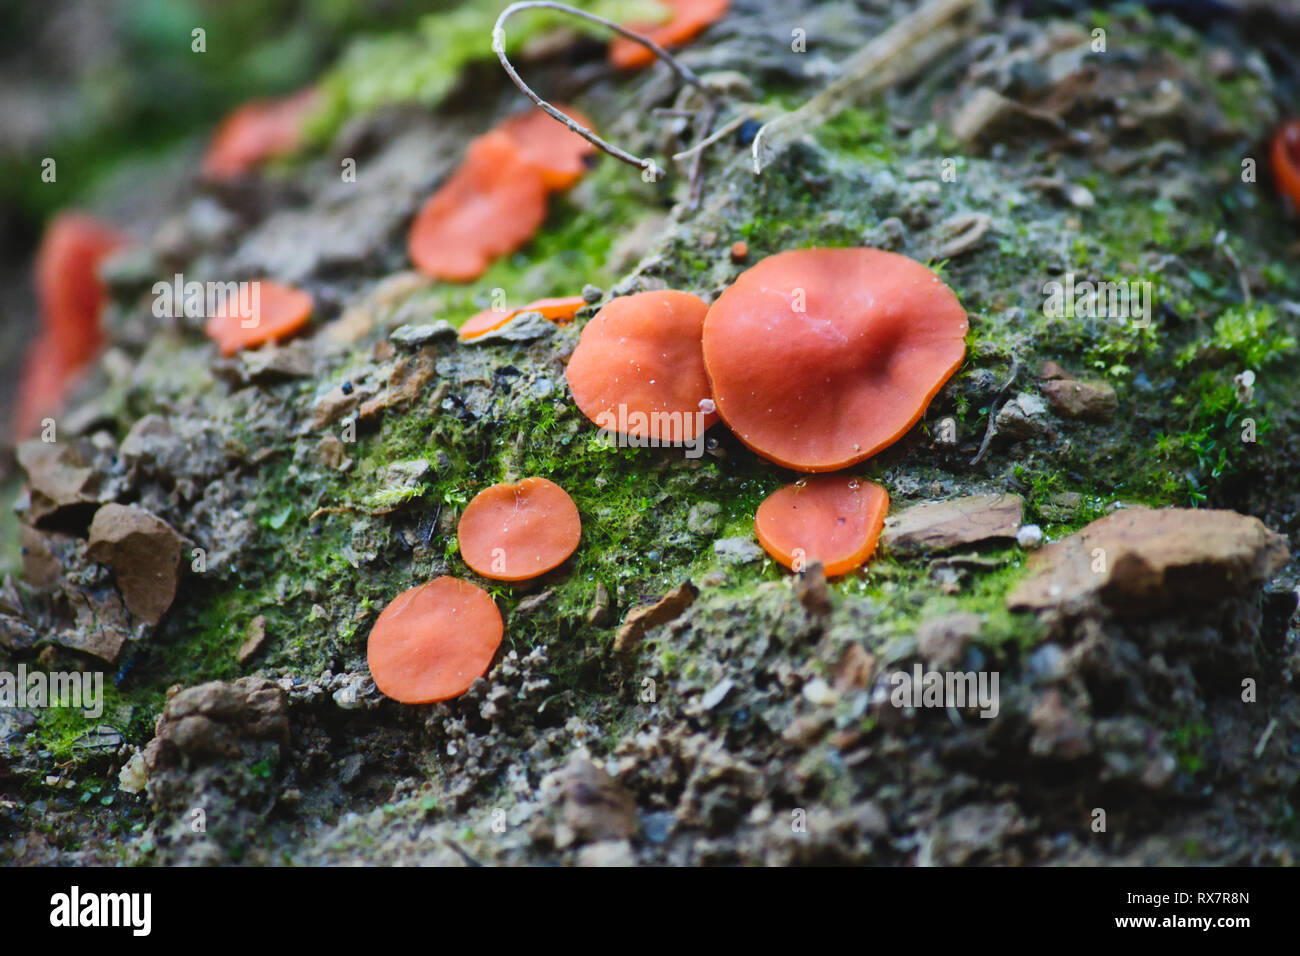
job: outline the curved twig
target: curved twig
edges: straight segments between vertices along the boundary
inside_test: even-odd
[[[605,27],[645,47],[670,67],[682,81],[697,88],[712,102],[713,95],[696,74],[649,38],[600,16],[551,0],[521,0],[510,5],[500,14],[492,31],[492,47],[507,74],[521,91],[540,108],[557,121],[616,159],[651,173],[656,180],[667,174],[655,164],[653,157],[639,158],[615,146],[561,112],[536,94],[523,80],[510,62],[506,54],[504,25],[509,16],[527,9],[540,8],[551,9],[570,14]]]

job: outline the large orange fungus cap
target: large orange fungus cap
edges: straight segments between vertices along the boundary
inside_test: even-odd
[[[203,160],[202,171],[205,177],[215,180],[229,179],[247,172],[269,159],[293,154],[301,145],[303,124],[318,102],[316,89],[310,88],[287,97],[252,101],[237,108],[222,121],[213,137]]]
[[[762,502],[756,512],[755,528],[758,539],[768,554],[785,567],[800,571],[814,562],[821,562],[826,576],[843,575],[860,566],[874,554],[888,508],[888,495],[882,487],[855,477],[843,475],[827,475],[804,479],[779,489]]]
[[[230,356],[243,349],[254,348],[271,341],[278,341],[292,336],[307,325],[313,309],[313,299],[307,292],[265,279],[259,279],[253,284],[257,290],[256,298],[252,298],[252,308],[245,310],[242,302],[228,301],[221,311],[207,319],[205,332],[219,347],[223,355]]]
[[[965,353],[966,313],[951,290],[928,268],[904,256],[867,248],[819,249],[787,251],[768,257],[740,275],[710,308],[703,330],[703,354],[719,414],[748,447],[778,464],[808,472],[832,471],[862,461],[900,438],[924,413],[930,401],[961,363]]]
[[[498,128],[514,141],[522,158],[539,169],[547,189],[554,191],[565,190],[576,184],[587,171],[586,159],[596,153],[596,147],[540,109],[530,109],[505,120]],[[586,116],[571,106],[551,104],[589,131],[595,128]]]
[[[541,298],[516,309],[488,309],[477,313],[465,322],[458,330],[459,337],[463,340],[474,339],[501,327],[518,315],[529,312],[538,312],[545,318],[557,324],[563,325],[572,320],[578,311],[587,304],[583,296]]]
[[[689,443],[717,420],[700,343],[707,306],[700,298],[678,290],[644,292],[612,300],[585,327],[565,373],[577,406],[591,421],[608,430],[665,443]]]
[[[517,483],[501,483],[487,488],[472,499],[460,518],[458,532],[460,553],[467,565],[480,575],[496,580],[519,581],[539,576],[562,564],[576,550],[581,534],[581,521],[576,505],[563,489],[547,479],[532,477]]]
[[[374,680],[381,693],[404,704],[424,704],[462,696],[474,681],[486,673],[505,633],[501,615],[489,594],[470,582],[445,575],[398,595],[381,613],[370,633],[367,645],[367,662]]]
[[[730,0],[661,0],[670,10],[670,17],[666,22],[656,25],[629,25],[628,28],[644,35],[666,49],[686,43],[726,13]],[[608,54],[609,62],[620,69],[637,69],[650,65],[656,57],[649,49],[625,37],[619,36],[612,41]]]
[[[469,281],[481,275],[493,260],[522,246],[533,236],[546,217],[547,188],[540,169],[523,159],[514,140],[504,132],[494,130],[472,141],[462,164],[424,205],[414,220],[408,238],[408,253],[418,269],[433,277],[453,281]]]

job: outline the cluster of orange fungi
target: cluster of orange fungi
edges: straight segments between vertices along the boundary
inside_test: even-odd
[[[770,256],[745,272],[710,306],[695,295],[675,290],[650,291],[612,299],[586,324],[565,373],[577,407],[597,425],[658,445],[695,442],[720,418],[755,452],[780,465],[811,473],[850,468],[897,440],[916,422],[964,357],[967,318],[955,295],[931,270],[903,256],[870,248],[796,250]],[[488,670],[502,635],[501,618],[488,595],[469,581],[444,576],[399,596],[379,617],[369,638],[368,657],[372,675],[383,694],[405,703],[426,703],[458,696]],[[754,527],[761,545],[779,563],[797,572],[817,561],[831,577],[851,572],[872,557],[889,506],[886,490],[856,475],[817,474],[777,490],[758,507]],[[575,552],[581,536],[581,516],[568,494],[552,481],[535,477],[482,490],[466,507],[457,526],[460,556],[471,570],[487,579],[518,583],[558,569]],[[506,321],[499,311],[474,316],[470,339]],[[553,307],[573,315],[582,300],[568,299]],[[545,300],[517,310],[547,312]]]
[[[370,633],[367,645],[368,666],[378,689],[390,698],[409,704],[429,703],[457,697],[487,671],[503,636],[502,618],[489,594],[474,584],[448,575],[398,595],[381,613]],[[470,568],[487,579],[516,582],[535,578],[560,566],[576,550],[581,536],[581,520],[576,506],[566,491],[547,479],[534,477],[515,483],[498,483],[478,493],[462,512],[457,529],[460,554]]]
[[[470,143],[460,166],[427,201],[414,218],[408,237],[408,252],[417,269],[435,278],[462,283],[479,277],[497,258],[515,251],[531,239],[545,220],[549,194],[569,189],[580,180],[596,147],[544,113],[533,109],[510,118]],[[568,106],[556,108],[584,127],[591,128],[590,120]]]
[[[904,256],[869,248],[816,248],[776,253],[746,271],[710,305],[679,290],[646,292],[613,300],[585,326],[566,373],[576,404],[589,419],[605,428],[659,444],[690,442],[719,416],[745,445],[774,463],[802,472],[833,472],[853,466],[898,440],[922,417],[931,400],[964,359],[967,316],[954,294],[930,269]],[[828,575],[847,574],[871,558],[889,505],[885,490],[854,476],[839,474],[801,480],[774,493],[759,507],[754,526],[761,545],[778,563],[797,571],[819,561]]]
[[[565,373],[576,404],[596,425],[657,444],[694,442],[720,418],[751,450],[780,466],[815,475],[778,489],[760,504],[755,517],[756,537],[775,561],[797,572],[817,561],[830,577],[854,571],[873,556],[888,507],[888,494],[880,486],[843,472],[902,438],[964,359],[967,316],[954,294],[930,269],[904,256],[869,248],[813,248],[773,254],[741,274],[711,306],[690,293],[663,289],[614,299],[586,324]],[[410,257],[421,271],[444,280],[469,281],[530,239],[545,218],[548,195],[571,188],[587,169],[593,145],[543,113],[529,110],[471,141],[462,164],[418,212],[407,239]],[[368,665],[380,692],[402,703],[421,704],[456,698],[489,669],[505,630],[492,596],[469,581],[443,576],[401,593],[381,612],[367,639]],[[32,399],[61,392],[68,377],[92,358],[100,342],[99,314],[104,298],[95,267],[126,239],[88,217],[65,214],[51,224],[36,260],[43,327],[26,365],[16,431],[23,433],[40,410]],[[460,554],[469,568],[486,579],[517,583],[554,571],[574,553],[582,536],[579,511],[567,492],[546,478],[534,477],[483,489],[466,507],[457,526]],[[309,89],[286,99],[245,104],[221,125],[204,160],[203,173],[212,180],[234,177],[298,148],[302,121],[315,104]],[[210,317],[205,330],[225,355],[295,334],[309,321],[313,303],[308,293],[263,279],[254,315],[224,314]],[[668,21],[638,29],[665,48],[687,42],[726,11],[729,0],[667,0]],[[563,297],[478,313],[459,329],[462,340],[477,339],[527,311],[564,324],[585,304],[581,297]],[[1274,137],[1271,160],[1279,191],[1300,206],[1300,122],[1290,122]],[[609,59],[621,69],[646,66],[654,56],[642,46],[622,37],[610,44]],[[745,262],[749,248],[739,241],[731,249],[732,261]],[[565,114],[590,130],[591,122],[569,106]]]
[[[412,226],[408,246],[414,264],[432,277],[466,282],[480,275],[495,258],[512,252],[531,239],[545,218],[548,194],[573,187],[583,175],[595,147],[542,113],[531,110],[509,119],[471,144],[460,168],[424,206]],[[46,415],[57,412],[76,374],[91,360],[101,344],[100,313],[106,296],[95,272],[100,262],[128,239],[84,214],[64,213],[50,223],[37,258],[36,282],[42,317],[42,331],[26,356],[12,426],[15,435],[29,435]],[[268,162],[293,155],[304,145],[304,124],[321,102],[315,86],[282,97],[258,99],[241,105],[224,118],[212,136],[200,165],[204,180],[222,182],[246,176]],[[220,314],[209,317],[205,330],[224,355],[289,337],[303,329],[311,318],[312,300],[306,292],[260,278],[261,304],[257,315]],[[630,26],[666,48],[687,43],[726,12],[730,0],[664,0],[668,15],[662,23]],[[489,310],[468,321],[460,332],[465,341],[497,328],[523,312],[536,311],[555,322],[568,322],[584,303],[576,297],[541,300],[516,309]],[[609,47],[609,62],[622,70],[649,66],[654,54],[635,42],[618,36]],[[573,108],[560,109],[589,130],[592,124]]]

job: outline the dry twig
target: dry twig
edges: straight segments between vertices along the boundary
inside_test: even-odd
[[[950,22],[974,6],[977,0],[930,0],[919,9],[901,20],[851,57],[844,65],[838,78],[796,110],[782,115],[763,126],[753,140],[752,151],[755,175],[760,174],[767,162],[789,138],[836,115],[861,96],[899,82],[938,56],[961,39],[961,31],[949,28]]]
[[[715,97],[694,72],[684,65],[651,39],[605,18],[552,0],[522,0],[508,6],[499,16],[492,33],[492,47],[507,74],[521,91],[548,115],[614,158],[648,172],[656,180],[667,174],[650,157],[639,158],[615,146],[561,112],[534,92],[523,80],[510,62],[506,54],[504,25],[509,16],[527,9],[546,8],[569,14],[605,27],[645,47],[670,67],[682,81],[699,89],[709,103],[713,104]]]
[[[971,467],[977,465],[985,456],[997,431],[996,424],[996,416],[1002,404],[1001,400],[1016,380],[1020,371],[1020,363],[1018,357],[1012,355],[1012,366],[1008,377],[998,390],[990,404],[988,421],[983,439],[976,455],[970,462]]]

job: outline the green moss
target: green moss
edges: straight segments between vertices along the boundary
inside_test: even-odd
[[[600,664],[614,633],[585,621],[598,584],[608,589],[620,613],[681,583],[711,575],[713,593],[742,605],[760,584],[787,577],[773,561],[720,569],[710,546],[718,536],[751,536],[754,510],[766,495],[793,477],[723,437],[722,455],[687,460],[680,449],[611,448],[568,399],[554,355],[577,343],[572,328],[546,347],[452,347],[439,358],[439,383],[410,408],[390,410],[346,452],[355,464],[346,474],[294,463],[297,438],[282,438],[262,470],[250,512],[257,528],[233,566],[187,578],[175,612],[126,684],[125,698],[158,707],[165,686],[240,674],[235,654],[254,616],[265,616],[269,642],[254,665],[314,675],[355,661],[374,615],[397,593],[439,572],[468,577],[490,590],[509,620],[507,648],[549,645],[553,684],[595,715],[617,677]],[[901,135],[882,106],[846,110],[814,134],[821,148],[796,144],[757,179],[749,177],[716,219],[659,244],[646,272],[673,287],[710,291],[735,276],[724,249],[734,237],[748,241],[753,260],[785,249],[816,245],[857,245],[880,221],[922,204],[920,219],[937,222],[956,212],[987,209],[999,224],[978,253],[935,265],[971,313],[969,370],[1007,373],[1014,358],[1030,371],[1048,357],[1078,373],[1115,382],[1124,412],[1107,426],[1061,422],[1062,447],[1020,446],[1013,475],[1024,487],[1029,515],[1057,537],[1097,517],[1116,497],[1153,504],[1203,499],[1242,461],[1227,441],[1246,410],[1237,406],[1223,361],[1279,367],[1295,346],[1270,306],[1234,307],[1236,273],[1211,242],[1220,224],[1082,164],[1061,174],[1087,185],[1108,202],[1068,215],[1014,189],[1017,160],[962,159],[942,131],[927,127]],[[604,158],[578,187],[553,201],[545,226],[532,243],[465,285],[438,284],[418,295],[429,314],[457,324],[504,292],[508,304],[579,292],[587,282],[606,288],[622,276],[612,260],[619,239],[664,208],[665,186],[644,184],[634,170]],[[488,484],[530,475],[552,478],[571,493],[583,517],[582,543],[573,558],[531,592],[551,595],[524,615],[517,613],[523,592],[475,577],[457,554],[454,514]],[[926,562],[877,557],[864,571],[830,583],[837,597],[868,600],[877,614],[872,639],[912,634],[926,617],[961,609],[983,617],[985,646],[1012,653],[1040,639],[1032,617],[1007,613],[1004,596],[1024,574],[1025,555],[1016,548],[986,549],[987,568],[967,571],[958,594],[943,594]],[[1143,330],[1110,319],[1051,320],[1043,314],[1043,283],[1063,269],[1105,280],[1152,282],[1156,302],[1176,305],[1181,321]],[[339,73],[326,127],[392,96],[430,100],[446,93],[446,77],[411,61],[409,74],[371,89]],[[958,157],[958,182],[927,198],[899,173],[905,165],[944,157]],[[427,33],[397,43],[464,45],[452,58],[481,56],[470,14],[440,39]],[[950,401],[965,434],[977,433],[992,408],[957,391]],[[435,465],[417,484],[389,484],[388,466],[418,458]],[[701,670],[700,660],[663,648],[656,659],[665,676]],[[237,419],[228,424],[233,441],[251,450],[268,442]],[[715,528],[701,531],[691,511],[704,502],[720,505]],[[1289,268],[1277,258],[1265,277],[1279,289],[1290,288]],[[1053,502],[1064,491],[1084,496],[1074,513],[1060,514]],[[1189,265],[1185,273],[1158,266],[1167,254]],[[290,393],[305,407],[316,383]],[[708,247],[698,240],[705,228],[723,241]],[[884,466],[873,462],[862,470],[882,479]],[[923,226],[905,241],[929,242]],[[1065,232],[1047,238],[1039,222]],[[928,466],[908,460],[913,478]],[[1032,390],[1032,371],[1016,384]]]
[[[21,476],[16,473],[0,484],[0,581],[7,573],[16,575],[21,571],[22,558],[19,523],[13,507],[23,485]]]
[[[456,87],[469,63],[495,59],[491,44],[493,26],[509,0],[494,0],[460,5],[451,10],[424,16],[411,31],[366,37],[351,44],[338,63],[317,82],[322,95],[321,107],[307,124],[308,137],[317,144],[327,143],[343,124],[350,119],[391,103],[410,102],[434,108]],[[506,53],[514,54],[532,38],[560,26],[604,37],[610,32],[578,18],[552,11],[532,10],[511,18],[506,28]],[[618,22],[658,22],[667,12],[656,0],[575,0],[572,5]]]
[[[1278,318],[1273,307],[1268,302],[1251,305],[1240,304],[1226,309],[1215,322],[1211,336],[1206,343],[1190,342],[1178,355],[1178,365],[1183,366],[1190,364],[1208,349],[1215,349],[1235,359],[1243,369],[1259,371],[1280,360],[1295,350],[1296,339],[1278,326]]]
[[[931,576],[931,558],[901,560],[880,554],[857,575],[851,576],[835,585],[845,593],[869,599],[877,613],[872,640],[884,644],[892,637],[914,635],[923,620],[960,611],[979,615],[984,620],[980,642],[990,648],[1028,648],[1040,641],[1041,633],[1032,616],[1010,614],[1005,607],[1005,597],[1024,575],[1025,555],[1019,548],[981,548],[977,558],[988,565],[987,570],[970,570],[956,594],[942,594]]]
[[[48,751],[56,764],[72,762],[80,764],[103,756],[102,752],[89,749],[86,745],[87,735],[100,725],[106,725],[115,729],[127,739],[146,739],[152,728],[151,708],[138,706],[138,700],[119,691],[112,683],[113,674],[109,673],[105,677],[102,700],[103,713],[97,717],[88,717],[83,710],[71,707],[45,707],[36,709],[37,721],[36,745]]]
[[[1286,361],[1295,351],[1296,339],[1282,328],[1271,304],[1230,306],[1221,313],[1207,339],[1193,339],[1178,351],[1174,365],[1183,371],[1185,384],[1170,402],[1180,417],[1156,434],[1154,456],[1165,470],[1164,484],[1189,505],[1209,503],[1216,487],[1250,467],[1257,445],[1273,431],[1278,400],[1286,401],[1295,368],[1282,375],[1260,375],[1254,397],[1238,390],[1233,378],[1242,371],[1260,372]]]
[[[889,122],[889,109],[882,104],[869,107],[846,109],[816,130],[816,138],[821,145],[838,154],[864,162],[890,163],[898,160],[900,134]]]
[[[1213,737],[1213,732],[1209,725],[1202,721],[1174,728],[1166,736],[1166,743],[1173,750],[1180,770],[1193,776],[1199,773],[1207,767],[1204,751],[1208,741]]]

